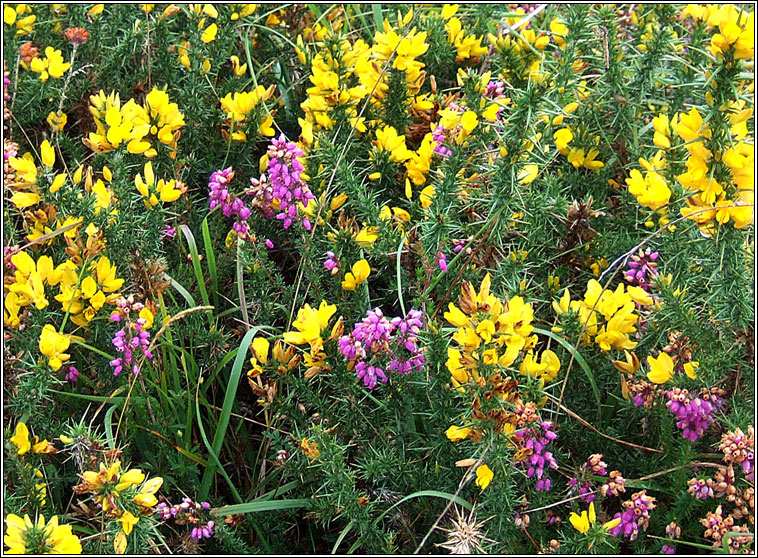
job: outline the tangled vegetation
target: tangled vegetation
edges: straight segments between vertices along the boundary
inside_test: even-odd
[[[3,369],[5,546],[14,553],[672,553],[754,552],[754,12],[749,5],[599,5],[5,4],[4,11]]]

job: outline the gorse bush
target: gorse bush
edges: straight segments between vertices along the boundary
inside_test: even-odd
[[[737,5],[210,5],[4,5],[4,457],[5,543],[9,551],[32,553],[413,553],[605,553],[752,552],[754,521],[754,8]]]

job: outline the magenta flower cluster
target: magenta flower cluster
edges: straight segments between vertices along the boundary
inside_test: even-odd
[[[632,541],[636,540],[638,535],[639,527],[647,528],[650,517],[649,512],[656,507],[654,497],[646,496],[646,490],[633,494],[632,499],[623,503],[624,512],[617,512],[613,518],[622,520],[616,527],[609,529],[609,533],[615,536],[622,536]]]
[[[331,275],[336,275],[339,271],[340,265],[339,261],[335,255],[331,250],[326,253],[326,259],[324,262],[324,267],[329,271]]]
[[[484,92],[484,96],[491,99],[496,99],[504,95],[505,86],[504,82],[495,80],[491,80],[488,84]]]
[[[533,452],[520,464],[527,468],[527,478],[537,477],[536,491],[549,491],[553,482],[549,478],[545,476],[545,468],[557,469],[557,463],[553,456],[552,452],[547,450],[548,444],[559,437],[553,430],[553,424],[549,421],[541,421],[538,427],[526,428],[515,433],[516,436],[524,440],[524,448]]]
[[[280,137],[272,140],[267,152],[269,160],[266,174],[257,179],[252,179],[257,206],[264,216],[282,221],[283,226],[286,230],[295,222],[300,220],[297,203],[302,204],[304,208],[308,208],[310,200],[316,199],[302,178],[303,167],[298,158],[303,155],[303,151],[293,142],[288,142],[282,134]],[[301,221],[303,227],[307,230],[311,230],[311,222],[307,217],[303,217]]]
[[[374,389],[378,382],[386,383],[388,378],[384,368],[387,361],[386,370],[404,374],[421,369],[425,363],[423,350],[418,344],[418,336],[423,325],[423,313],[418,310],[412,310],[403,318],[398,317],[388,320],[379,309],[367,311],[366,315],[361,322],[356,323],[352,333],[342,336],[339,340],[339,350],[347,360],[353,363],[359,379],[370,389]]]
[[[460,253],[473,238],[473,237],[461,239],[451,239],[454,246],[453,252],[456,254]],[[466,250],[466,255],[470,255],[472,251],[471,245]]]
[[[496,100],[500,99],[505,96],[505,83],[501,81],[495,80],[491,80],[488,84],[483,94],[484,97],[489,99]],[[503,107],[501,105],[497,110],[495,117],[499,120],[503,111]]]
[[[216,523],[208,518],[208,512],[211,507],[210,503],[205,501],[200,503],[194,501],[188,497],[184,497],[181,503],[171,506],[165,502],[159,503],[156,507],[156,512],[160,518],[164,521],[171,519],[180,524],[189,524],[193,525],[190,535],[192,539],[199,540],[206,538],[211,538]]]
[[[72,383],[76,383],[80,372],[75,366],[67,366],[67,373],[64,379]]]
[[[596,497],[595,492],[595,486],[592,481],[592,475],[603,476],[608,476],[607,465],[602,459],[603,454],[591,454],[582,467],[582,476],[584,479],[578,489],[578,494],[581,500],[588,504],[594,501]],[[569,487],[574,487],[579,485],[579,480],[576,476],[569,480]],[[583,477],[589,476],[589,479]]]
[[[118,375],[125,368],[130,368],[135,375],[139,374],[139,366],[135,357],[135,353],[138,349],[145,358],[152,359],[154,355],[149,351],[150,339],[150,332],[143,329],[146,323],[145,318],[138,318],[132,322],[129,316],[131,312],[139,312],[144,306],[140,303],[134,303],[122,298],[117,303],[118,308],[110,317],[111,321],[119,322],[125,317],[126,323],[114,336],[112,343],[116,349],[122,356],[110,361],[109,365],[114,368],[114,376]]]
[[[693,442],[701,438],[714,420],[714,415],[723,405],[723,400],[717,395],[709,393],[699,395],[691,398],[687,390],[677,389],[666,392],[667,401],[666,406],[676,417],[677,421],[676,425],[682,431],[683,437]]]
[[[242,200],[241,198],[231,193],[229,189],[228,185],[234,177],[234,172],[232,166],[222,170],[217,170],[211,176],[208,184],[210,192],[210,210],[220,207],[224,216],[237,218],[232,228],[240,235],[244,235],[248,232],[247,219],[251,216],[252,212]]]
[[[437,125],[432,132],[432,138],[435,143],[434,153],[438,154],[441,157],[446,158],[452,155],[452,150],[448,147],[444,145],[446,139],[445,128],[441,125]]]
[[[658,274],[656,269],[659,252],[652,252],[649,248],[644,251],[640,249],[638,255],[632,255],[627,265],[629,269],[623,273],[627,282],[640,287],[649,292],[650,284]]]
[[[445,253],[441,250],[436,254],[435,260],[437,264],[442,272],[446,272],[448,269],[447,261],[447,257]]]

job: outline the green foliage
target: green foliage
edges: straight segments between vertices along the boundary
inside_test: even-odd
[[[754,527],[747,459],[723,449],[735,438],[754,444],[754,225],[744,212],[753,204],[752,10],[746,6],[599,5],[532,5],[530,13],[503,5],[217,5],[5,5],[3,35],[6,68],[4,205],[4,396],[5,514],[56,516],[81,539],[84,553],[114,552],[124,539],[129,553],[431,553],[454,544],[465,522],[473,533],[465,553],[658,553],[665,542],[680,551],[753,547],[748,538],[714,539],[704,529],[719,507],[745,533]],[[723,403],[692,442],[666,403],[677,387],[702,403],[711,394]],[[655,498],[634,537],[610,534],[604,524],[641,500],[641,495]],[[390,333],[361,344],[351,359],[348,350],[378,308]],[[302,203],[288,215],[276,171],[284,160]],[[184,496],[199,504],[191,514],[163,520],[155,505],[179,504]],[[641,257],[655,262],[642,290],[627,274]],[[130,362],[119,343],[118,331],[128,339],[147,332]],[[588,510],[588,490],[598,518],[582,533],[575,519]],[[671,356],[671,379],[656,385],[653,369]],[[731,471],[737,497],[726,498],[718,479]],[[625,491],[603,490],[613,470],[625,479]],[[418,331],[399,333],[415,309],[423,322]],[[698,479],[717,489],[707,500],[693,495]],[[382,370],[375,388],[363,377],[367,363]],[[213,536],[196,540],[191,531],[214,521]],[[347,274],[357,275],[363,260],[371,271],[350,289]],[[45,48],[57,49],[68,67],[56,75],[54,55]],[[299,149],[303,175],[296,178],[290,153]],[[587,463],[599,453],[605,468]]]

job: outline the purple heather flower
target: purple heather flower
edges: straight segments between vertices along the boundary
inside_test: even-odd
[[[596,497],[593,488],[592,483],[586,480],[579,489],[580,500],[588,504],[594,501]]]
[[[704,394],[691,398],[686,390],[676,389],[666,392],[666,396],[669,400],[665,406],[677,417],[677,426],[682,432],[683,437],[694,442],[703,436],[710,425],[714,420],[714,415],[723,405],[723,400],[716,394]]]
[[[357,364],[355,368],[358,378],[362,380],[365,386],[372,390],[373,390],[377,383],[377,377],[384,383],[388,381],[387,376],[381,368],[368,365],[363,361],[362,361]]]
[[[545,451],[550,442],[558,438],[557,434],[553,430],[553,424],[549,421],[542,421],[538,428],[527,428],[516,433],[515,435],[524,440],[524,448],[533,452],[520,464],[527,468],[527,477],[530,478],[536,475],[537,480],[536,487],[536,491],[549,491],[551,487],[552,481],[548,477],[543,478],[546,467],[557,469],[557,463],[551,451]]]
[[[632,255],[628,263],[629,268],[624,274],[625,280],[632,285],[636,285],[649,292],[650,284],[658,274],[656,267],[659,256],[659,252],[652,252],[649,248],[644,251],[641,248],[637,255]]]
[[[329,270],[332,275],[339,273],[339,269],[340,265],[338,260],[333,252],[329,251],[326,254],[327,258],[324,263],[324,267]]]
[[[339,350],[347,360],[354,362],[358,378],[363,380],[365,385],[371,389],[375,387],[378,377],[384,384],[388,380],[383,365],[389,357],[389,363],[385,369],[403,374],[422,369],[425,361],[423,350],[418,344],[418,336],[423,325],[423,313],[419,310],[412,309],[404,318],[396,317],[389,320],[383,315],[380,309],[368,310],[362,321],[355,324],[353,332],[340,338],[338,342]]]
[[[162,236],[165,238],[172,238],[176,235],[176,231],[173,226],[167,225],[161,229]]]
[[[148,348],[150,344],[150,333],[143,329],[146,323],[146,319],[138,318],[133,321],[128,319],[130,312],[139,312],[144,306],[140,303],[134,303],[121,299],[118,304],[121,313],[115,313],[111,315],[111,321],[120,322],[122,314],[127,317],[127,322],[114,336],[111,343],[122,356],[112,360],[108,363],[114,368],[114,376],[120,374],[124,367],[130,368],[136,376],[139,372],[139,367],[133,352],[138,349],[146,359],[153,359],[153,354]]]
[[[444,145],[446,137],[445,130],[444,126],[439,125],[434,128],[432,133],[432,137],[435,144],[434,153],[437,153],[440,157],[446,158],[452,155],[452,150]]]
[[[453,252],[456,254],[460,253],[464,248],[468,242],[473,239],[471,237],[463,239],[453,239],[452,242],[454,246]],[[468,255],[472,252],[471,247],[466,248],[466,254]]]
[[[649,512],[656,507],[655,503],[655,498],[647,496],[644,490],[633,495],[632,499],[623,503],[624,511],[615,513],[614,519],[621,519],[620,523],[616,527],[609,529],[609,533],[615,536],[621,536],[633,541],[637,538],[639,527],[646,528],[649,523]]]
[[[484,96],[491,99],[496,99],[504,95],[505,84],[501,81],[491,80],[488,84],[484,92]]]
[[[446,255],[441,250],[437,253],[436,257],[436,261],[440,268],[442,272],[446,272],[448,268],[447,263]]]
[[[159,517],[164,521],[171,519],[175,520],[179,524],[184,524],[189,523],[195,525],[191,530],[190,535],[193,539],[198,540],[205,538],[211,538],[215,524],[209,517],[208,512],[212,506],[207,502],[198,503],[187,497],[184,497],[181,503],[170,506],[167,502],[162,502],[157,505],[155,509]]]
[[[661,553],[664,554],[675,554],[675,548],[667,544],[664,544],[661,549]]]
[[[705,479],[701,479],[693,478],[688,481],[689,488],[688,490],[696,499],[706,500],[709,498],[714,497],[714,493],[713,488],[709,485]]]
[[[269,160],[266,174],[257,179],[252,179],[251,182],[255,188],[252,193],[256,198],[256,205],[266,218],[275,218],[281,221],[283,228],[288,229],[294,222],[299,221],[306,230],[311,230],[312,225],[307,217],[300,217],[298,211],[298,202],[305,208],[308,208],[310,200],[316,199],[302,178],[303,167],[298,158],[303,155],[303,151],[293,142],[288,142],[283,134],[279,137],[272,140],[267,153]]]
[[[71,382],[72,383],[76,383],[78,379],[79,372],[77,368],[73,366],[68,366],[67,369],[67,373],[64,379]]]
[[[266,239],[264,243],[268,249],[273,249],[274,247],[274,243],[270,239]]]
[[[224,216],[237,218],[232,228],[240,235],[244,235],[248,232],[248,227],[245,221],[251,216],[252,212],[244,203],[241,198],[237,197],[230,192],[228,186],[229,182],[234,178],[234,172],[232,166],[222,170],[217,170],[210,177],[208,186],[210,191],[209,200],[210,206],[210,210],[220,207]]]

